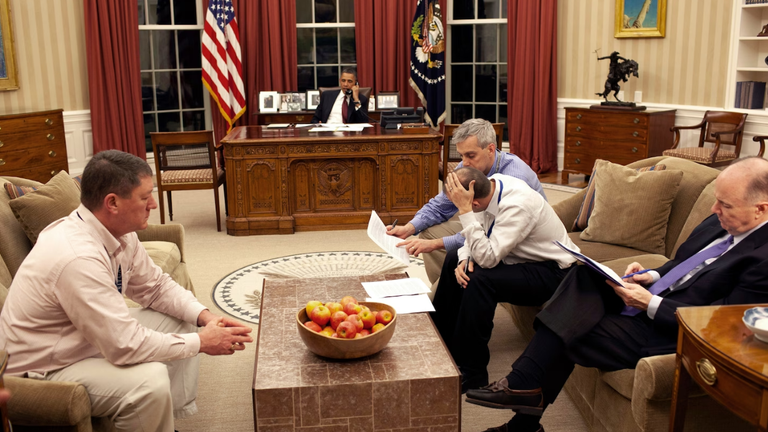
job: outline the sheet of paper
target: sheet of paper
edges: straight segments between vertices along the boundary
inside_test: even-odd
[[[620,276],[616,274],[613,270],[606,266],[597,262],[586,256],[567,247],[558,241],[554,241],[555,244],[573,256],[578,260],[599,273],[621,286],[624,286]]]
[[[275,123],[267,125],[267,128],[286,128],[290,126],[290,124],[286,123]]]
[[[309,128],[308,132],[335,132],[336,130],[336,128],[323,127],[315,127],[310,129]]]
[[[314,126],[316,124],[310,123],[308,124],[295,124],[294,127],[297,128],[301,128]]]
[[[379,298],[430,293],[430,288],[419,278],[408,278],[402,279],[372,282],[361,282],[366,292],[370,297]]]
[[[376,298],[367,298],[366,301],[384,303],[392,306],[397,314],[405,314],[425,312],[433,312],[435,310],[427,294],[420,294],[418,295],[402,296],[398,297]]]
[[[360,132],[364,130],[365,126],[363,125],[353,124],[349,124],[342,128],[336,129],[339,131],[353,131]]]
[[[368,236],[380,247],[396,259],[407,265],[410,264],[410,259],[405,247],[397,247],[396,244],[400,243],[402,240],[396,237],[390,236],[386,234],[386,227],[381,220],[375,211],[372,211],[367,230]]]

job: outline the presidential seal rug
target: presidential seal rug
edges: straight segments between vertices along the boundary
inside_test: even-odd
[[[429,286],[423,260],[410,257],[410,265],[406,266],[385,253],[378,252],[336,251],[299,254],[270,259],[252,264],[239,269],[226,276],[215,285],[212,292],[212,299],[221,310],[234,317],[258,325],[263,282],[265,278],[313,278],[355,276],[407,272],[409,276],[422,278]]]

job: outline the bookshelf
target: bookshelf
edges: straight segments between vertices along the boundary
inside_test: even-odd
[[[734,7],[731,34],[731,56],[729,64],[728,81],[725,104],[726,108],[753,114],[763,114],[768,116],[768,111],[761,109],[741,109],[735,108],[737,82],[748,81],[757,81],[768,82],[768,64],[764,61],[768,55],[768,37],[757,37],[763,27],[768,24],[768,3],[746,4],[748,0],[734,0]]]

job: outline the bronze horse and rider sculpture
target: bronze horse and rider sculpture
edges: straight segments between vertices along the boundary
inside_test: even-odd
[[[604,91],[601,93],[596,93],[596,95],[601,96],[605,99],[604,105],[608,104],[613,105],[634,106],[634,103],[624,102],[617,97],[620,90],[620,86],[619,82],[627,82],[629,77],[633,75],[639,78],[639,65],[633,60],[624,58],[619,56],[619,52],[615,51],[608,56],[598,57],[598,61],[605,59],[610,59],[609,72],[605,82]],[[614,93],[614,98],[619,102],[608,102],[608,95],[612,90]]]

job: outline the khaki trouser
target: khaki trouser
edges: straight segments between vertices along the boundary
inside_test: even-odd
[[[195,357],[168,362],[152,362],[126,366],[117,366],[102,358],[88,358],[59,370],[47,374],[45,379],[55,381],[67,381],[80,383],[87,389],[91,402],[91,416],[96,417],[106,417],[112,422],[117,431],[149,431],[174,432],[174,417],[181,418],[197,413],[196,403],[199,357]],[[143,326],[165,333],[192,333],[198,331],[196,326],[149,309],[131,308],[130,312]]]
[[[440,239],[444,237],[448,237],[454,235],[462,230],[462,226],[457,213],[454,216],[444,223],[430,227],[420,233],[419,237],[423,239]],[[423,254],[423,258],[427,275],[432,284],[432,291],[434,294],[441,272],[443,263],[447,253],[445,249],[440,249],[429,253]]]

